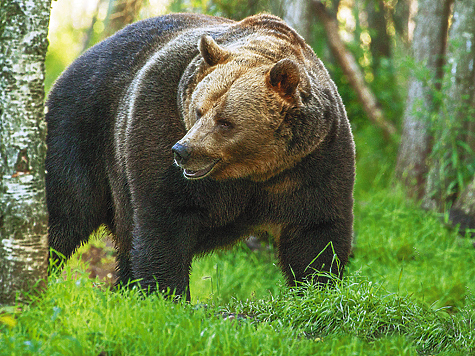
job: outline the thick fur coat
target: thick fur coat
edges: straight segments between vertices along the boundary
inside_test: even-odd
[[[57,81],[47,100],[48,147],[46,188],[49,217],[49,245],[67,259],[100,225],[105,224],[113,234],[117,250],[119,284],[138,279],[141,287],[184,294],[189,299],[189,273],[193,257],[229,245],[257,231],[270,230],[276,239],[280,264],[290,286],[317,271],[330,271],[340,275],[348,259],[352,239],[354,167],[355,152],[350,126],[339,94],[322,63],[299,35],[278,18],[270,15],[257,15],[238,22],[220,18],[188,14],[172,14],[135,23],[93,47],[74,62]]]

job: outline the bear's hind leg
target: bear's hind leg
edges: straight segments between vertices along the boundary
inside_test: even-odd
[[[70,219],[62,217],[52,216],[50,214],[48,234],[49,247],[51,248],[50,255],[51,262],[53,269],[60,267],[66,260],[70,258],[77,248],[88,242],[89,237],[100,225],[95,227],[85,224],[81,226],[76,219]]]
[[[306,228],[298,226],[288,226],[284,228],[279,240],[279,254],[280,264],[289,285],[295,286],[317,272],[329,272],[341,278],[344,267],[346,265],[351,247],[351,231],[346,231],[343,225],[328,223],[324,223],[311,228]],[[321,285],[328,283],[330,278],[324,275],[319,275],[313,281]]]
[[[52,267],[57,268],[75,252],[77,248],[88,241],[90,235],[95,231],[103,224],[108,224],[109,217],[111,214],[106,191],[103,184],[92,185],[84,176],[80,174],[75,177],[74,182],[65,180],[63,176],[53,168],[48,168],[48,173],[46,179],[47,204],[49,216],[48,227],[48,244],[51,249],[50,258],[52,261]]]

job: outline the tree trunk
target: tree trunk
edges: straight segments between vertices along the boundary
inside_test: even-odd
[[[474,146],[475,102],[474,86],[475,82],[475,52],[474,48],[475,32],[475,3],[471,0],[460,0],[455,3],[452,26],[450,32],[450,44],[447,57],[451,72],[446,74],[444,89],[443,104],[435,122],[433,130],[434,142],[432,149],[430,167],[423,202],[423,206],[429,209],[442,209],[446,203],[453,202],[459,192],[473,176],[475,168]]]
[[[388,137],[394,137],[398,131],[391,122],[386,120],[380,108],[374,95],[366,84],[363,74],[354,57],[346,48],[342,40],[339,35],[337,20],[331,17],[328,13],[324,4],[320,1],[313,0],[312,5],[315,13],[324,26],[328,41],[330,47],[333,55],[338,62],[353,89],[356,93],[361,104],[368,118],[377,126],[383,130],[384,134]]]
[[[431,149],[431,140],[429,128],[430,122],[430,114],[438,110],[437,106],[433,99],[433,94],[440,89],[438,85],[443,75],[443,60],[446,49],[448,21],[450,12],[450,6],[453,0],[419,0],[419,6],[416,18],[416,26],[412,46],[413,54],[416,64],[416,74],[410,79],[401,141],[396,169],[397,175],[407,187],[409,195],[421,199],[424,193],[426,178],[429,169],[427,160]],[[425,68],[429,73],[431,78],[427,81],[422,80],[419,72]]]
[[[461,194],[453,206],[450,211],[449,218],[450,222],[454,225],[459,225],[459,232],[464,236],[468,229],[472,230],[470,234],[473,237],[475,237],[475,175],[472,181],[465,189]]]
[[[306,0],[288,0],[284,2],[284,14],[283,19],[308,41],[310,40],[311,31],[310,8],[310,3]]]
[[[140,9],[142,5],[142,0],[109,0],[109,6],[108,23],[106,27],[105,35],[106,37],[111,35],[118,31],[127,25],[133,23],[137,19]]]
[[[47,39],[51,0],[22,1],[14,0],[3,0],[0,6],[0,155],[1,162],[0,167],[0,304],[11,304],[15,302],[17,292],[20,299],[24,297],[24,292],[41,280],[46,282],[48,261],[47,238],[47,215],[45,205],[44,172],[45,140],[46,126],[44,120],[44,61],[48,44]]]
[[[410,35],[410,31],[409,26],[411,19],[410,20],[411,12],[411,8],[413,0],[398,0],[395,6],[394,11],[392,15],[392,18],[396,32],[398,33],[406,44],[410,43],[411,40]]]
[[[377,75],[380,65],[382,59],[387,59],[391,58],[391,39],[387,31],[387,26],[385,6],[383,0],[372,0],[367,3],[366,7],[366,11],[368,15],[368,25],[371,31],[370,34],[371,38],[370,49],[372,56],[374,73]]]

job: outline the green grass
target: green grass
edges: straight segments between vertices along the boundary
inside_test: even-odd
[[[282,355],[332,353],[336,350],[354,353],[367,349],[370,354],[415,354],[414,348],[406,338],[399,337],[371,342],[352,335],[331,335],[327,337],[307,337],[293,325],[285,326],[275,322],[260,322],[254,318],[230,321],[224,318],[216,308],[170,303],[157,296],[142,299],[136,291],[121,293],[105,292],[96,287],[83,275],[64,281],[53,281],[47,294],[33,306],[27,307],[17,319],[17,327],[4,330],[0,339],[2,344],[0,355],[27,355],[34,354],[57,355],[97,355],[101,353],[113,355],[187,355],[191,354],[208,355]]]
[[[222,303],[228,303],[232,298],[241,299],[253,298],[255,299],[264,298],[270,295],[276,295],[284,283],[284,278],[278,266],[274,250],[251,252],[244,244],[235,247],[230,251],[220,251],[204,258],[196,259],[193,264],[190,281],[192,297],[193,302],[207,301],[210,297]]]
[[[357,182],[355,213],[356,246],[344,279],[332,289],[304,288],[298,291],[287,291],[273,251],[252,252],[240,245],[229,251],[222,251],[194,261],[191,279],[192,304],[172,303],[156,295],[144,298],[136,290],[113,292],[87,277],[84,265],[75,257],[65,270],[66,274],[50,278],[47,292],[32,297],[32,302],[17,309],[0,309],[0,355],[307,355],[416,355],[420,354],[475,355],[475,250],[470,239],[462,238],[444,225],[444,217],[424,211],[406,199],[403,191],[388,184],[382,170],[371,187],[362,188],[363,181]]]
[[[402,294],[410,294],[417,300],[436,307],[450,307],[454,309],[463,307],[467,296],[471,296],[475,291],[475,251],[472,240],[460,237],[456,231],[449,230],[444,223],[444,217],[423,211],[405,200],[403,192],[397,189],[370,194],[364,199],[358,201],[355,208],[355,230],[357,234],[357,242],[354,259],[350,263],[349,270],[358,272],[370,280],[385,286],[388,290]]]
[[[10,327],[5,323],[0,329],[0,355],[134,355],[310,355],[314,354],[377,355],[407,355],[443,353],[466,355],[475,352],[475,333],[473,329],[475,301],[471,300],[467,309],[451,315],[414,302],[412,298],[390,293],[365,278],[355,275],[347,277],[332,289],[319,290],[303,287],[296,291],[280,290],[276,296],[243,300],[233,299],[225,305],[205,304],[172,303],[157,295],[145,298],[136,290],[117,292],[101,289],[83,272],[66,267],[67,278],[52,278],[47,293],[34,297],[34,303],[25,306]],[[229,313],[242,313],[231,319]]]

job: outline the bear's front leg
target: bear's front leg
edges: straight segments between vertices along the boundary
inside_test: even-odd
[[[190,302],[189,277],[192,259],[193,255],[189,235],[181,224],[161,224],[156,220],[154,221],[143,221],[135,225],[133,233],[133,240],[131,254],[131,261],[134,280],[138,282],[144,291],[148,293],[158,290],[168,296],[186,296],[186,300]]]
[[[310,226],[297,226],[288,225],[283,228],[279,241],[278,250],[281,267],[285,275],[290,286],[298,286],[299,282],[304,282],[308,277],[317,272],[329,272],[341,278],[344,267],[347,262],[351,247],[351,224],[346,224],[342,222],[335,222],[333,221]],[[319,276],[312,280],[320,285],[328,284],[329,278],[324,276]]]

